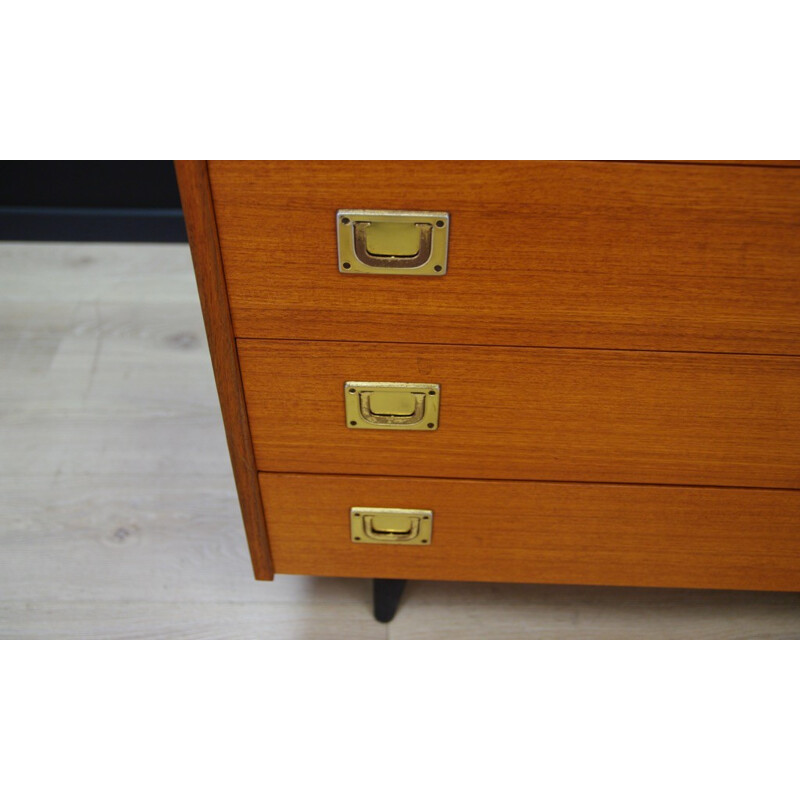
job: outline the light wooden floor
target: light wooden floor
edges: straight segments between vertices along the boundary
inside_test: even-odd
[[[432,583],[410,583],[398,617],[387,626],[372,620],[369,581],[281,576],[270,584],[253,581],[235,495],[188,249],[179,245],[81,245],[0,243],[0,637],[13,638],[800,638],[800,595],[749,593]]]

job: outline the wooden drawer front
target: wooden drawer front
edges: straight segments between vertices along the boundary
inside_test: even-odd
[[[339,576],[744,589],[800,591],[800,493],[770,490],[605,485],[276,474],[260,475],[276,572]],[[350,506],[432,508],[434,516],[432,544],[425,548],[351,543],[348,523]]]
[[[210,177],[235,334],[239,337],[550,346],[775,354],[800,354],[800,169],[673,164],[550,162],[210,162]],[[335,211],[341,208],[444,210],[451,213],[449,266],[446,276],[433,278],[342,275],[337,270]]]
[[[780,357],[514,348],[277,341],[239,341],[238,348],[258,470],[265,471],[687,484],[800,488],[800,358]],[[349,429],[344,416],[343,385],[346,380],[431,382],[441,384],[440,428],[434,432]]]

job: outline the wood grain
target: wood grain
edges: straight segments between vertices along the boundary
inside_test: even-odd
[[[784,168],[796,168],[800,167],[800,161],[796,160],[644,160],[633,163],[678,164],[694,164],[720,166],[754,166]]]
[[[185,245],[0,243],[0,553],[0,638],[387,638],[487,639],[492,638],[797,638],[800,634],[800,594],[787,593],[412,581],[407,587],[400,613],[388,626],[373,621],[370,611],[371,589],[369,580],[279,575],[271,583],[253,581],[202,320],[189,249]],[[201,338],[193,349],[173,346],[191,334]]]
[[[668,164],[573,162],[393,162],[211,162],[209,167],[235,332],[238,337],[702,351],[800,355],[800,171],[790,168]],[[347,207],[446,210],[452,218],[448,273],[440,278],[341,275],[337,270],[335,211]]]
[[[411,581],[406,587],[401,609],[390,625],[390,639],[571,639],[644,639],[797,638],[800,634],[800,593],[790,593],[614,587]]]
[[[800,492],[682,487],[630,486],[400,478],[263,474],[261,478],[266,504],[276,571],[302,574],[423,579],[744,589],[800,591]],[[434,520],[432,545],[424,547],[360,544],[349,541],[349,508],[358,505],[433,509]]]
[[[273,573],[264,516],[240,374],[218,241],[214,207],[211,199],[206,163],[199,161],[175,161],[176,170],[208,340],[232,464],[255,576],[258,580],[271,580]]]
[[[240,360],[259,470],[447,477],[626,482],[800,488],[800,358],[783,357],[486,347],[471,347],[247,340],[239,342]],[[346,380],[431,382],[441,384],[440,427],[434,432],[349,429],[344,416],[343,385]]]
[[[0,604],[0,639],[39,639],[212,640],[386,640],[388,629],[370,617],[366,585],[363,600],[349,603],[326,604],[320,600],[310,604],[271,603],[262,598],[260,602],[175,602],[165,603],[143,602],[110,603],[106,606],[83,602],[47,602],[36,599],[24,604]],[[766,615],[762,612],[759,638],[780,637],[793,629],[780,619],[781,612],[768,609]],[[743,623],[727,619],[716,629],[727,627],[729,636],[752,629],[758,617],[751,614]],[[691,629],[701,632],[703,628],[695,625]],[[639,638],[647,638],[640,627]]]

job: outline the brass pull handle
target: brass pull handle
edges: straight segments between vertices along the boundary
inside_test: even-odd
[[[425,414],[425,404],[426,394],[411,393],[414,405],[413,411],[409,414],[386,414],[374,413],[369,402],[374,392],[362,391],[359,394],[359,413],[365,422],[381,425],[413,425],[421,422]]]
[[[438,428],[441,390],[439,384],[419,383],[394,383],[347,381],[344,385],[344,393],[346,421],[349,428],[362,428],[411,431],[418,430],[433,431]]]
[[[430,545],[432,538],[433,512],[428,509],[414,509],[367,507],[352,507],[350,511],[351,541],[355,543],[370,544]]]
[[[350,275],[367,274],[386,276],[443,276],[447,271],[447,259],[450,219],[448,212],[339,209],[336,217],[339,272]]]
[[[366,515],[362,517],[364,525],[364,534],[369,538],[385,541],[409,541],[415,539],[419,533],[420,520],[418,517],[382,514],[383,515]]]
[[[420,267],[430,259],[432,246],[432,225],[425,223],[416,223],[415,226],[419,233],[419,243],[417,253],[409,255],[395,255],[375,253],[370,252],[368,248],[367,232],[372,223],[368,222],[355,222],[353,226],[354,232],[354,249],[356,257],[361,263],[371,267],[384,268],[404,268],[408,269]]]

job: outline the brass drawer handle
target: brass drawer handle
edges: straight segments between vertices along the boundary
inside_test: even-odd
[[[419,242],[417,252],[410,255],[396,255],[373,253],[369,251],[368,232],[373,223],[369,222],[355,222],[354,227],[354,246],[356,258],[364,265],[379,268],[398,268],[409,269],[421,266],[430,259],[432,238],[432,225],[424,223],[415,223],[414,227],[419,231]]]
[[[441,212],[338,210],[337,215],[337,232],[339,271],[345,274],[360,274],[440,276],[446,274],[449,231],[449,214]]]
[[[366,428],[392,430],[417,430],[432,431],[438,429],[440,396],[441,392],[439,384],[362,382],[354,381],[347,381],[344,386],[346,422],[349,428]]]
[[[426,545],[431,544],[433,511],[424,509],[352,507],[350,511],[351,531],[351,541],[359,543]]]
[[[413,425],[419,423],[425,415],[426,394],[410,392],[410,398],[413,403],[413,410],[410,414],[398,413],[373,413],[371,405],[371,399],[374,393],[369,391],[360,391],[359,396],[359,411],[362,419],[367,422],[379,425]],[[406,409],[400,408],[400,412]]]
[[[381,541],[407,541],[415,539],[419,533],[420,522],[419,517],[403,515],[390,515],[385,513],[377,515],[366,515],[362,517],[364,534],[369,538]]]

